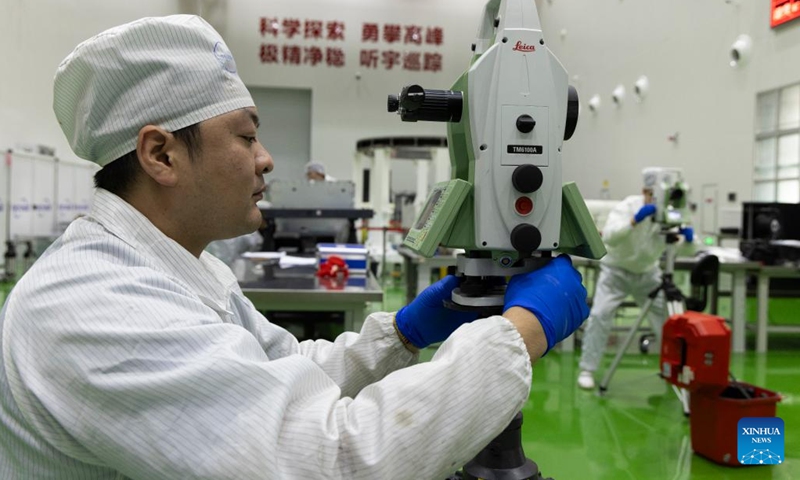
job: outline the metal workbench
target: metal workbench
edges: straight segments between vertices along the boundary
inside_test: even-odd
[[[768,276],[800,275],[800,269],[789,270],[784,267],[762,267],[760,263],[751,261],[734,261],[720,258],[720,275],[731,275],[731,304],[732,348],[733,352],[745,352],[746,301],[747,293],[746,281],[748,273],[766,272],[760,276],[758,334],[757,351],[761,352],[766,351],[766,333],[768,329],[772,331],[784,331],[788,328],[793,328],[800,333],[800,327],[770,327],[766,326],[768,303]],[[434,267],[456,265],[456,258],[452,256],[426,258],[402,247],[397,250],[405,259],[408,291],[412,294],[417,294],[429,284],[429,268]],[[698,261],[697,257],[677,257],[675,264],[675,270],[691,270]],[[573,264],[578,267],[597,269],[599,261],[572,256]],[[572,335],[562,343],[561,348],[566,351],[572,351],[574,342]]]
[[[438,255],[431,257],[424,257],[403,246],[399,246],[396,251],[403,257],[406,277],[406,303],[409,303],[426,288],[430,285],[431,273],[431,268],[448,267],[455,266],[457,261],[456,256],[451,254],[447,255]]]
[[[282,270],[278,266],[266,265],[264,274],[256,278],[252,276],[245,278],[240,277],[240,286],[245,296],[250,299],[258,310],[307,312],[316,311],[339,311],[344,313],[344,330],[349,331],[358,331],[365,317],[366,302],[383,302],[383,291],[373,275],[369,272],[362,276],[350,276],[346,280],[336,281],[315,277],[316,267],[296,267]]]
[[[770,278],[800,278],[800,266],[795,265],[779,266],[773,266],[763,265],[757,271],[757,302],[758,308],[756,332],[756,353],[763,353],[767,351],[768,332],[785,333],[800,333],[800,325],[768,325],[769,313],[769,304]],[[800,292],[796,292],[799,296]]]
[[[747,274],[758,271],[761,266],[758,262],[748,261],[736,261],[720,258],[720,275],[725,274],[731,275],[731,309],[732,341],[732,351],[738,353],[745,351],[746,300],[747,292],[746,284]],[[700,259],[697,257],[678,257],[675,261],[675,270],[687,271],[692,269]],[[575,267],[585,267],[596,268],[601,261],[576,257],[572,257]]]

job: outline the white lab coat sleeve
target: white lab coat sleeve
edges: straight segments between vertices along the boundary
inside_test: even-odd
[[[217,479],[438,479],[467,461],[504,428],[529,396],[531,369],[523,341],[511,323],[499,316],[463,325],[442,346],[432,361],[399,370],[362,389],[355,397],[343,397],[338,386],[316,362],[301,354],[271,360],[254,335],[243,327],[221,321],[217,314],[179,286],[145,269],[126,269],[138,276],[132,281],[118,282],[119,272],[92,272],[21,289],[8,302],[3,333],[3,354],[11,392],[26,421],[58,450],[81,462],[109,467],[132,479],[212,478]]]
[[[326,340],[308,340],[300,342],[286,330],[268,322],[239,291],[238,300],[247,303],[242,316],[251,318],[249,330],[253,331],[269,358],[279,358],[284,356],[298,354],[308,358],[319,366],[340,388],[343,396],[354,396],[365,386],[379,380],[392,371],[417,363],[418,356],[408,351],[399,340],[393,326],[393,314],[385,313],[376,313],[367,317],[360,332],[343,332],[333,342]]]
[[[609,214],[603,229],[602,234],[603,241],[608,245],[613,247],[623,242],[626,238],[630,236],[634,227],[630,224],[633,217],[627,202],[623,201],[613,208]]]
[[[299,343],[298,353],[314,361],[341,388],[343,396],[354,396],[365,386],[379,380],[392,371],[409,366],[418,360],[418,354],[413,354],[402,345],[393,327],[394,314],[380,312],[368,316],[359,334],[352,332],[343,332],[332,343],[325,340],[305,341]]]

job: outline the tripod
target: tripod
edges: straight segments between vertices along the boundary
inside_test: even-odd
[[[523,418],[521,410],[515,416],[507,427],[463,467],[462,471],[458,472],[447,478],[447,480],[552,480],[552,478],[543,479],[537,464],[526,456],[522,446],[521,429]],[[484,307],[477,310],[486,315],[502,314],[496,307]],[[487,288],[492,288],[490,284]]]
[[[643,307],[635,323],[631,328],[618,350],[615,358],[598,387],[601,394],[605,392],[612,377],[621,360],[657,297],[660,292],[664,293],[668,315],[668,317],[685,312],[685,297],[673,282],[674,265],[679,237],[676,233],[666,231],[666,263],[660,284],[648,294],[648,298]],[[688,401],[688,392],[673,386],[683,406],[684,413],[688,414],[689,410]]]
[[[536,463],[527,457],[522,446],[521,431],[523,416],[520,410],[507,427],[458,472],[451,476],[446,480],[553,480],[550,478],[544,479]],[[455,310],[477,312],[481,316],[501,315],[503,310],[503,299],[505,288],[505,278],[492,269],[492,258],[480,258],[480,253],[467,251],[471,264],[461,269],[471,274],[464,274],[460,286],[453,294],[461,303],[449,300],[443,301],[446,307]],[[531,252],[527,252],[523,268],[527,271],[537,268],[549,260],[549,252],[543,252],[541,257],[529,257]],[[483,273],[487,275],[474,275],[470,273]]]
[[[544,480],[537,464],[526,457],[521,444],[521,437],[522,413],[518,412],[507,428],[494,439],[472,460],[463,467],[463,474],[459,477],[450,477],[466,480]]]

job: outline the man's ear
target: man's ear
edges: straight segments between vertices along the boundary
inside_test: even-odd
[[[146,174],[160,185],[171,187],[178,183],[178,165],[187,154],[185,146],[170,133],[160,127],[148,124],[139,131],[137,145],[137,154],[140,165]]]

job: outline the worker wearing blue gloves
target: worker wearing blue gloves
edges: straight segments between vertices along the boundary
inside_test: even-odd
[[[645,203],[636,213],[633,218],[632,226],[639,224],[647,218],[655,214],[656,210],[656,206],[650,203]],[[652,197],[652,190],[648,190],[643,194],[650,197],[650,200]]]
[[[507,312],[515,308],[520,308],[531,312],[539,321],[547,339],[547,352],[578,329],[590,313],[585,299],[587,294],[580,275],[572,266],[571,261],[567,255],[561,255],[540,270],[512,277],[506,290],[504,307]]]
[[[578,383],[581,388],[592,390],[595,386],[594,373],[597,369],[606,347],[613,317],[618,307],[630,295],[640,307],[644,304],[649,293],[661,283],[660,258],[666,248],[665,238],[660,233],[661,225],[651,220],[657,211],[653,201],[653,189],[655,176],[643,174],[644,182],[642,194],[627,197],[611,211],[601,233],[608,253],[600,262],[600,270],[593,298],[592,307],[582,345]],[[663,293],[659,293],[647,316],[659,342],[663,325],[666,318],[666,312]],[[680,228],[680,233],[688,244],[693,241],[693,229],[689,227]]]
[[[589,313],[586,301],[586,292],[580,274],[574,269],[568,256],[563,254],[539,270],[511,277],[505,296],[504,312],[516,307],[532,314],[541,326],[546,338],[546,351],[568,336],[581,325]],[[396,323],[400,336],[417,349],[446,340],[457,328],[478,318],[477,313],[452,310],[445,307],[443,301],[450,298],[452,292],[458,285],[458,279],[450,274],[426,289],[410,304],[396,313]],[[535,361],[541,354],[531,355],[531,361]]]
[[[587,315],[582,281],[565,256],[509,282],[504,315],[482,318],[446,309],[442,304],[457,284],[452,276],[432,286],[402,311],[369,314],[359,332],[346,331],[333,340],[299,340],[256,310],[227,266],[204,249],[212,242],[254,232],[263,220],[258,205],[275,162],[258,139],[258,110],[221,35],[199,16],[177,15],[142,19],[111,29],[83,42],[59,65],[54,82],[54,112],[75,154],[99,165],[91,213],[76,220],[18,282],[0,312],[0,479],[180,479],[193,478],[325,479],[372,480],[444,478],[472,458],[505,428],[530,396],[532,362],[580,325]],[[443,342],[431,361],[418,363],[417,349],[435,342]]]
[[[416,349],[424,348],[432,344],[446,340],[452,332],[462,325],[478,319],[477,313],[452,310],[445,307],[443,301],[451,298],[451,293],[459,284],[458,279],[452,275],[448,275],[423,291],[408,305],[400,309],[397,313],[395,319],[398,331],[402,339]]]

